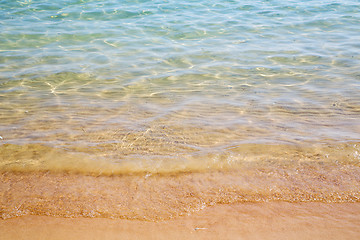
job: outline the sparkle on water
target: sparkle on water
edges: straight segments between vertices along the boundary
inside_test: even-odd
[[[181,201],[182,207],[187,206],[186,198],[195,205],[186,210],[170,201],[168,207],[176,215],[219,202],[274,200],[304,201],[308,200],[341,201],[358,201],[360,181],[359,177],[360,144],[360,1],[320,1],[270,0],[266,1],[164,0],[121,1],[69,0],[48,1],[28,0],[18,1],[0,0],[0,167],[4,184],[18,178],[15,172],[21,172],[39,184],[39,191],[47,191],[45,177],[36,172],[78,173],[82,176],[96,174],[109,179],[93,189],[115,188],[118,192],[117,178],[142,174],[148,179],[155,174],[155,180],[141,191],[135,184],[133,190],[140,191],[139,201],[146,205],[149,191],[165,181],[165,185],[153,197],[165,196]],[[65,215],[54,208],[65,194],[64,189],[53,193],[53,202],[49,201],[48,212],[38,206],[40,200],[30,200],[22,213]],[[154,205],[154,211],[125,213],[107,209],[106,200],[98,216],[108,216],[103,211],[114,211],[110,216],[136,218],[162,216],[159,211],[166,211]],[[15,216],[18,198],[4,198],[3,216]],[[80,208],[76,211],[68,204],[67,213],[76,215],[87,211],[89,200],[84,194],[84,199],[72,203]],[[178,196],[172,186],[181,187],[188,195]],[[63,175],[63,181],[81,181],[72,179],[72,175]],[[181,174],[182,185],[178,185],[178,179],[170,174]],[[61,182],[58,175],[50,180]],[[139,205],[135,209],[146,209]]]

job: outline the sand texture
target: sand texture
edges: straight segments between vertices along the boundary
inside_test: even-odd
[[[3,240],[18,239],[38,240],[43,239],[64,239],[68,240],[75,239],[288,239],[360,239],[360,203],[331,204],[321,203],[298,203],[272,202],[270,203],[245,203],[214,206],[194,214],[163,221],[148,221],[117,219],[93,218],[64,218],[40,216],[30,216],[0,220],[0,230]]]

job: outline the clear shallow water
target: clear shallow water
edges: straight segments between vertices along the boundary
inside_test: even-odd
[[[6,218],[30,214],[60,216],[115,217],[152,220],[165,219],[191,213],[218,203],[281,201],[359,202],[360,196],[360,67],[360,1],[120,1],[70,1],[0,1],[0,217]]]
[[[2,168],[38,166],[41,170],[45,160],[39,162],[39,157],[29,158],[27,152],[33,147],[44,158],[42,149],[44,145],[71,157],[91,159],[96,170],[103,161],[120,166],[130,163],[135,165],[137,170],[155,165],[155,172],[175,163],[181,170],[194,161],[208,169],[206,162],[244,161],[244,152],[229,154],[232,149],[257,143],[260,151],[266,152],[268,145],[283,145],[281,152],[284,158],[289,145],[307,147],[315,145],[338,146],[349,144],[351,160],[358,159],[356,142],[360,140],[360,55],[360,1],[121,1],[0,1],[0,132],[3,157]],[[7,155],[10,148],[17,149],[18,155]]]

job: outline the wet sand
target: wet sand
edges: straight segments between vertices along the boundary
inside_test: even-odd
[[[260,164],[250,163],[242,168],[233,170],[164,174],[136,174],[95,176],[71,173],[57,172],[4,172],[0,174],[0,240],[21,239],[149,239],[307,239],[360,239],[360,173],[360,169],[357,164],[346,163],[341,165],[330,162],[308,162],[293,164],[264,161]]]
[[[0,230],[3,240],[16,239],[99,239],[303,239],[360,239],[360,203],[302,203],[268,202],[266,203],[244,203],[216,205],[190,215],[163,221],[149,221],[101,218],[67,218],[40,216],[27,216],[0,220]]]

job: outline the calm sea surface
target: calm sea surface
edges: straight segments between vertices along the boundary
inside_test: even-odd
[[[256,189],[256,194],[244,200],[274,199],[289,200],[359,201],[360,180],[360,0],[327,1],[271,0],[266,1],[184,0],[126,0],[122,1],[108,0],[21,0],[0,0],[0,172],[23,172],[54,171],[104,175],[133,174],[192,173],[215,171],[220,176],[202,176],[197,179],[208,179],[208,185],[228,193],[231,199],[242,199],[238,194]],[[206,199],[212,199],[205,188],[197,192]],[[232,175],[224,171],[238,171]]]
[[[243,144],[274,144],[297,145],[319,143],[333,144],[360,141],[360,1],[137,1],[31,1],[0,1],[0,145],[10,144],[19,151],[28,151],[20,148],[29,144],[44,145],[69,152],[89,154],[91,158],[118,163],[126,161],[179,161],[185,163],[189,158],[223,154],[229,150]]]

